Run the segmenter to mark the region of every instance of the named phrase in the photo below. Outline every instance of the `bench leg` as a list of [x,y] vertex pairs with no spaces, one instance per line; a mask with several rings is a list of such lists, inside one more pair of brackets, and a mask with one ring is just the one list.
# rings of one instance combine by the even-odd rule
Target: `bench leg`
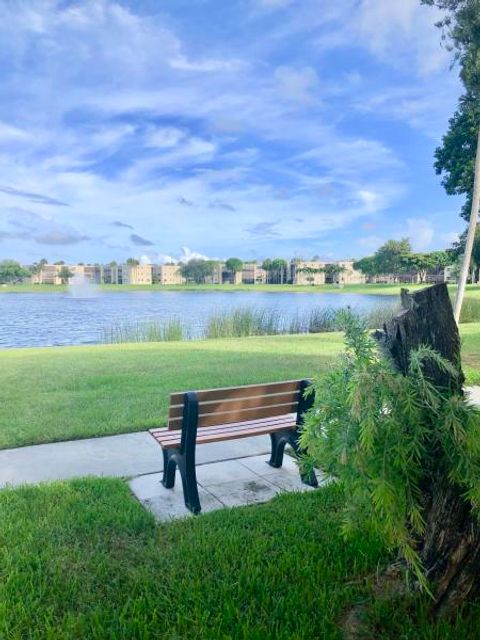
[[[314,487],[318,487],[318,481],[314,471],[313,470],[309,473],[302,473],[300,468],[300,476],[303,483],[310,486]],[[300,457],[303,452],[300,447],[298,441],[298,434],[292,431],[289,442],[292,447],[297,458]]]
[[162,483],[165,488],[170,489],[174,487],[175,482],[175,478],[177,463],[171,452],[171,450],[167,449],[163,449],[163,476]]
[[271,454],[270,461],[267,463],[271,466],[275,468],[280,468],[282,465],[285,445],[289,442],[290,434],[286,434],[281,432],[270,433],[271,443]]
[[[297,458],[301,455],[302,452],[298,443],[298,435],[296,431],[289,431],[287,432],[281,432],[271,433],[270,435],[272,446],[271,458],[268,464],[274,468],[278,468],[282,466],[285,446],[288,444],[292,447]],[[303,483],[313,487],[318,487],[318,482],[315,474],[313,470],[311,473],[304,474],[300,471],[300,476]]]
[[198,491],[198,487],[197,483],[195,465],[190,464],[186,456],[182,456],[182,457],[178,464],[181,475],[185,502],[186,507],[194,514],[199,514],[201,510],[201,506]]

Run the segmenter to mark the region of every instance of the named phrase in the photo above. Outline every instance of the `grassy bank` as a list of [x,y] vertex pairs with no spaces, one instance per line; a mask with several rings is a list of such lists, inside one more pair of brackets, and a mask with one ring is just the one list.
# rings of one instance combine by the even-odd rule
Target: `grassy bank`
[[284,640],[314,638],[341,640],[341,616],[355,603],[362,602],[370,608],[371,638],[430,640],[464,640],[480,623],[479,608],[470,608],[469,616],[448,625],[427,620],[424,613],[427,600],[416,595],[407,605],[396,601],[394,607],[372,601],[372,583],[389,558],[381,543],[364,530],[346,541],[340,535],[342,494],[336,485],[306,494],[282,495],[268,504],[227,510],[157,526],[150,515],[135,501],[122,481],[87,479],[0,492],[0,541],[2,552],[2,571],[0,577],[0,637],[14,640],[26,637],[32,640],[86,638],[93,640],[174,638],[191,639]]
[[[183,342],[149,343],[32,349],[5,350],[0,352],[0,448],[141,430],[165,423],[169,396],[172,391],[244,384],[321,375],[344,346],[340,333],[319,334],[275,336]],[[470,383],[480,383],[480,323],[462,325],[463,354],[465,369]]]
[[[248,285],[244,284],[234,285],[230,284],[216,285],[190,284],[176,285],[165,285],[155,284],[151,285],[99,285],[99,290],[109,292],[143,291],[200,292],[249,292],[326,293],[344,294],[348,293],[398,296],[402,287],[414,291],[419,290],[429,285],[419,285],[399,284],[395,285],[375,284],[352,284],[341,287],[330,284],[320,285],[264,284]],[[0,293],[64,293],[68,291],[68,287],[64,285],[41,285],[20,284],[16,285],[0,285]],[[480,285],[467,285],[466,296],[480,298]],[[450,292],[455,292],[456,285],[449,285]]]
[[[181,291],[212,292],[216,291],[225,292],[274,292],[323,293],[350,293],[384,295],[399,295],[401,287],[406,287],[413,291],[422,288],[426,285],[387,285],[379,284],[347,285],[340,287],[333,285],[293,285],[289,284],[279,285],[273,284],[241,285],[233,285],[229,284],[219,285],[186,284],[182,285],[164,285],[155,284],[151,285],[100,285],[99,290],[113,292],[138,291]],[[69,287],[61,285],[21,285],[0,286],[0,293],[66,293]],[[468,287],[468,293],[472,292],[480,296],[480,286]]]

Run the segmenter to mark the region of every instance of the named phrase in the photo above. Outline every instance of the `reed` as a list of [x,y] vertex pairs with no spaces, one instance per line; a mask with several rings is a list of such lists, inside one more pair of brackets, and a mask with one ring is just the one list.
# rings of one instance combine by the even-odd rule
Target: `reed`
[[119,323],[105,330],[102,335],[102,343],[159,342],[181,341],[189,338],[188,334],[184,326],[180,320],[176,318],[171,318],[165,321],[153,320],[149,320],[144,322],[128,323]]
[[[229,310],[213,313],[199,331],[189,330],[181,320],[175,317],[167,320],[151,320],[144,322],[116,324],[103,332],[102,339],[103,343],[158,342],[188,340],[194,337],[202,339],[212,339],[287,334],[302,334],[331,332],[341,330],[342,324],[339,318],[341,311],[323,307],[314,308],[308,313],[291,316],[272,309],[249,307],[238,307]],[[367,327],[374,329],[379,328],[400,310],[397,304],[390,305],[380,305],[367,313],[358,313],[364,317]],[[480,312],[480,299],[477,307]]]

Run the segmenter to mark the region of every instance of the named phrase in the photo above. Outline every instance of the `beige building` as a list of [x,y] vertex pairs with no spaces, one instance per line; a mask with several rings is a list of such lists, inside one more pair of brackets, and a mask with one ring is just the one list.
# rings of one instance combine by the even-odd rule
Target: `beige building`
[[185,279],[181,273],[181,266],[177,264],[164,264],[160,265],[154,265],[153,270],[154,278],[156,282],[162,285],[180,285],[185,283]]
[[325,263],[318,261],[292,261],[290,265],[290,280],[293,285],[320,285],[325,284]]
[[341,285],[352,284],[364,284],[366,281],[365,275],[360,271],[353,268],[354,260],[344,260],[342,261],[336,261],[328,264],[335,264],[343,268],[343,269],[336,278],[336,282]]
[[31,279],[32,284],[40,284],[38,285],[48,284],[61,285],[61,280],[58,274],[59,274],[60,270],[63,265],[44,264],[38,273],[34,274]]
[[257,262],[248,262],[243,264],[243,269],[241,273],[241,282],[244,284],[266,284],[267,275],[265,270],[258,266]]
[[96,284],[100,283],[102,278],[102,268],[98,265],[76,265],[44,264],[38,274],[32,275],[31,280],[32,284],[49,284],[58,285],[62,284],[62,279],[60,276],[61,270],[64,268],[68,269],[73,275],[71,279],[75,277]]
[[153,269],[151,264],[140,264],[136,265],[122,265],[122,269],[124,273],[123,284],[140,285],[151,285],[153,281]]

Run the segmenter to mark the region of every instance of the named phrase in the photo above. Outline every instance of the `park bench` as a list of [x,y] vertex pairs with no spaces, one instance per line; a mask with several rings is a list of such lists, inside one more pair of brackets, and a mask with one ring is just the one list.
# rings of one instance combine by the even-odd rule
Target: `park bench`
[[[299,430],[303,423],[303,415],[313,405],[314,393],[304,394],[310,383],[309,379],[207,390],[171,393],[168,426],[150,430],[151,435],[162,446],[164,461],[162,484],[167,488],[173,488],[177,466],[181,476],[186,507],[196,514],[201,510],[198,492],[195,465],[195,455],[196,445],[261,435],[269,433],[271,440],[271,456],[269,464],[278,469],[282,464],[285,445],[289,444],[297,455],[300,451],[298,442]],[[302,481],[311,486],[317,486],[315,473],[301,474]]]

